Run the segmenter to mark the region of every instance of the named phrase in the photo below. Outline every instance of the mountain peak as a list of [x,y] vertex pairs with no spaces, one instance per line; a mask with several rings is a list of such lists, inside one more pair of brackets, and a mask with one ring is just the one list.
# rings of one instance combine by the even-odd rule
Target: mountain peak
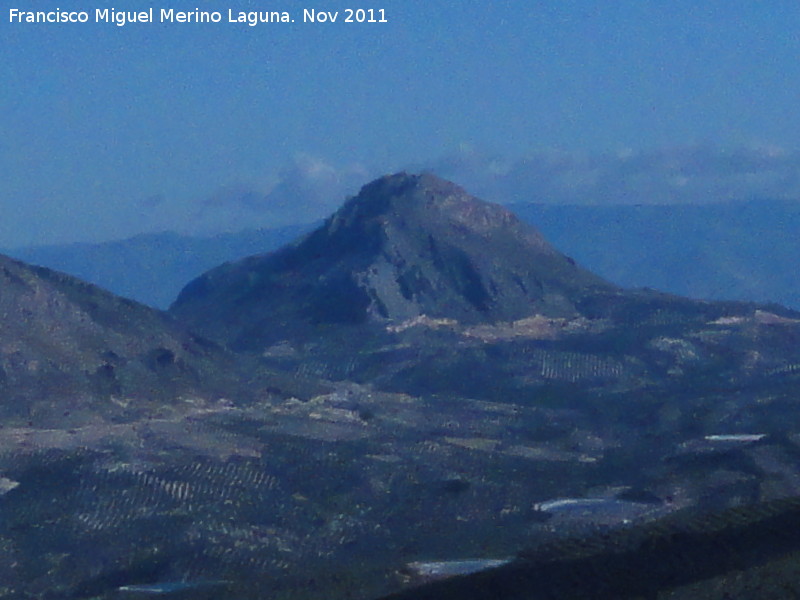
[[469,323],[481,323],[512,320],[538,314],[561,316],[577,316],[576,302],[590,289],[612,289],[611,284],[581,268],[553,248],[535,229],[521,222],[506,208],[474,198],[458,186],[429,174],[413,175],[402,173],[382,177],[364,186],[356,197],[351,198],[318,229],[275,253],[252,257],[211,270],[185,287],[171,311],[208,335],[237,347],[255,349],[282,338],[296,336],[299,330],[324,326],[395,322],[423,315]]
[[464,189],[453,183],[437,177],[430,173],[415,175],[403,172],[384,176],[364,186],[358,195],[348,200],[329,220],[330,229],[335,230],[358,221],[377,219],[396,221],[398,225],[410,218],[424,219],[431,224],[449,223],[453,226],[462,228],[478,234],[487,234],[494,230],[513,228],[517,235],[523,234],[529,241],[537,243],[542,250],[553,250],[542,236],[532,228],[522,224],[512,212],[500,205],[479,200],[469,195]]

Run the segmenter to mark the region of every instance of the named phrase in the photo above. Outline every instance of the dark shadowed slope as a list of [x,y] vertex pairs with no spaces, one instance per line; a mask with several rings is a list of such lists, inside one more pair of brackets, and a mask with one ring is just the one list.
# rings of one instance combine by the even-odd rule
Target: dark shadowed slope
[[670,598],[674,600],[757,598],[773,600],[795,598],[800,588],[797,579],[800,539],[796,534],[800,519],[799,498],[789,498],[706,514],[678,513],[655,523],[556,542],[550,546],[527,553],[505,566],[412,589],[387,596],[382,600],[561,600],[573,599],[614,600],[640,598]]
[[376,180],[365,187],[315,231],[279,251],[223,265],[189,283],[169,310],[207,335],[241,349],[259,349],[281,339],[305,334],[318,327],[374,323],[399,322],[419,316],[454,319],[467,324],[509,321],[537,314],[555,317],[576,317],[576,305],[586,294],[615,288],[554,249],[537,231],[500,206],[479,201],[454,184],[426,175],[397,174]]

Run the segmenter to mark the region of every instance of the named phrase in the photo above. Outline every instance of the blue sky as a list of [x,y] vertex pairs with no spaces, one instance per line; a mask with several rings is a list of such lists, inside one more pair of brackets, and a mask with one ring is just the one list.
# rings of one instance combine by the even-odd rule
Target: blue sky
[[[495,200],[684,202],[758,196],[799,197],[800,6],[795,2],[516,1],[433,2],[388,0],[359,6],[386,10],[387,24],[346,24],[341,21],[350,2],[228,0],[202,1],[10,0],[0,11],[0,211],[0,247],[82,240],[98,241],[166,228],[198,233],[309,220],[324,215],[371,177],[400,169],[434,168]],[[164,9],[193,10],[286,10],[297,20],[292,24],[262,24],[253,28],[234,24],[9,24],[9,10],[93,10],[114,6],[118,10]],[[301,24],[304,7],[343,12],[337,23]]]

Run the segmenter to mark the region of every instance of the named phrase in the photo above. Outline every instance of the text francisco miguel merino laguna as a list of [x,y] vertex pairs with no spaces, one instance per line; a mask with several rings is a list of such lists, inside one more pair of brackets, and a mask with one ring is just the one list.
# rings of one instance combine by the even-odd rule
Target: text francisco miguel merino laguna
[[[59,9],[52,11],[28,11],[11,8],[9,12],[9,23],[85,23],[91,21],[98,23],[104,22],[123,26],[129,23],[152,23],[157,21],[163,23],[223,23],[223,13],[218,11],[202,11],[198,9],[190,11],[180,11],[172,9],[159,9],[157,13],[153,8],[141,11],[120,11],[113,8],[97,9],[93,11],[63,11]],[[345,9],[341,11],[328,11],[303,9],[303,23],[333,23],[338,20],[345,23],[388,23],[384,9]],[[295,22],[287,11],[238,11],[227,9],[227,23],[240,23],[254,26],[260,23],[288,23]]]

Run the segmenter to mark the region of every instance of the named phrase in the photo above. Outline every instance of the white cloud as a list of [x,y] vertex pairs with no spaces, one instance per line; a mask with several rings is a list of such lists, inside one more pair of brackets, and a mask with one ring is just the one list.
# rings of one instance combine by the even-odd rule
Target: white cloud
[[366,167],[358,163],[341,166],[335,165],[319,157],[300,153],[289,164],[267,178],[271,182],[259,189],[255,185],[233,184],[220,188],[198,203],[187,228],[194,233],[211,233],[261,227],[273,227],[291,224],[306,223],[323,218],[338,208],[344,201],[347,195],[352,195],[373,176]]
[[515,161],[504,161],[498,157],[483,155],[473,149],[433,162],[430,169],[463,185],[478,195],[499,202],[528,202],[586,204],[641,203],[645,204],[700,203],[753,198],[800,199],[800,153],[769,146],[742,147],[727,149],[710,146],[688,146],[636,152],[628,149],[621,152],[593,155],[555,151],[543,151]]
[[[800,200],[800,153],[766,145],[725,149],[711,146],[691,146],[639,151],[629,149],[601,154],[545,150],[515,160],[488,153],[466,144],[454,154],[405,166],[408,172],[431,171],[458,184],[477,197],[501,203],[530,202],[565,204],[678,204],[761,198]],[[277,171],[264,174],[260,184],[235,183],[221,187],[187,209],[186,205],[155,196],[147,200],[142,210],[150,225],[159,224],[159,229],[177,229],[185,233],[206,234],[260,227],[271,227],[312,222],[330,215],[350,196],[383,171],[357,162],[341,165],[312,154],[299,154]]]

